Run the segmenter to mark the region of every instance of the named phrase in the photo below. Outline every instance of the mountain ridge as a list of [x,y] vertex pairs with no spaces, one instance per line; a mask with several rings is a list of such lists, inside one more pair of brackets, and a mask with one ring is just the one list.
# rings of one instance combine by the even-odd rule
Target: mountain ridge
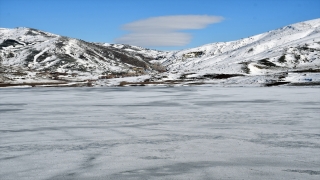
[[[67,84],[85,84],[89,81],[95,86],[106,85],[121,85],[147,85],[163,84],[168,85],[208,84],[237,85],[244,84],[248,85],[289,84],[299,83],[303,85],[318,84],[320,68],[320,18],[288,25],[278,29],[234,41],[212,43],[197,47],[178,51],[158,51],[131,45],[87,42],[82,40],[61,36],[29,28],[22,28],[10,29],[0,28],[0,71],[0,84],[11,84],[32,83],[58,80]],[[16,74],[25,74],[20,76]]]

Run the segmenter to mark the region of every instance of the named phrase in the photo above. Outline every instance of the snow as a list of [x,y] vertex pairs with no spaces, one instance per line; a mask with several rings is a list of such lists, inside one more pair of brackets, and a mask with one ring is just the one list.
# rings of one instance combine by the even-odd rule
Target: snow
[[37,62],[36,61],[39,56],[40,56],[44,53],[50,49],[48,47],[46,48],[38,54],[34,56],[34,62],[33,60],[34,66]]
[[142,76],[125,77],[114,78],[105,80],[100,80],[95,83],[94,86],[117,86],[122,82],[143,82],[145,80],[150,78],[150,75],[144,75]]
[[[286,53],[285,51],[291,47],[296,48],[304,44],[308,44],[308,47],[320,50],[319,46],[320,38],[320,19],[309,21],[292,25],[279,29],[258,35],[231,42],[222,42],[210,44],[195,48],[179,51],[175,53],[169,53],[163,63],[164,65],[168,66],[171,71],[187,72],[192,72],[199,73],[203,72],[220,73],[243,73],[237,64],[240,62],[247,62],[256,61],[267,58],[272,59]],[[192,53],[193,52],[203,52],[202,57],[192,58],[183,58],[184,55]],[[258,73],[266,73],[271,71],[263,70],[265,71],[254,69],[251,64],[252,71]],[[315,55],[311,58],[319,59],[319,55]],[[288,67],[294,67],[290,63]],[[293,55],[289,56],[293,60]]]
[[288,73],[288,77],[285,78],[285,81],[296,82],[311,82],[313,81],[320,82],[320,73]]
[[[76,39],[64,37],[33,29],[25,28],[8,29],[0,28],[0,44],[7,39],[12,39],[24,45],[9,46],[1,49],[2,66],[17,69],[21,72],[36,71],[41,71],[77,73],[80,77],[75,77],[72,81],[85,80],[98,80],[98,77],[107,73],[135,73],[132,69],[134,65],[127,62],[121,62],[121,58],[115,56],[112,52],[116,52],[146,63],[160,63],[169,71],[162,74],[160,73],[156,76],[163,76],[162,81],[171,80],[178,80],[183,74],[195,74],[189,78],[195,78],[200,77],[206,74],[243,74],[242,78],[237,78],[239,83],[244,82],[251,84],[255,82],[264,82],[255,80],[261,77],[254,78],[249,76],[269,76],[261,79],[269,79],[270,75],[278,76],[276,74],[297,71],[303,71],[311,69],[316,71],[320,66],[320,19],[316,19],[309,21],[301,22],[253,36],[235,41],[213,43],[194,48],[178,51],[158,51],[135,46],[120,44],[98,43],[91,43]],[[232,81],[226,80],[195,80],[199,82],[224,83]],[[152,77],[156,71],[146,67],[145,72]],[[120,80],[114,79],[111,84],[117,84]],[[132,77],[132,82],[136,82],[139,78]],[[314,82],[319,82],[317,78],[313,77]],[[97,83],[98,85],[105,84],[105,82]],[[4,75],[10,77],[15,77],[12,75]],[[290,81],[291,77],[286,79]],[[29,61],[32,59],[33,63]],[[88,75],[87,79],[84,77]]]

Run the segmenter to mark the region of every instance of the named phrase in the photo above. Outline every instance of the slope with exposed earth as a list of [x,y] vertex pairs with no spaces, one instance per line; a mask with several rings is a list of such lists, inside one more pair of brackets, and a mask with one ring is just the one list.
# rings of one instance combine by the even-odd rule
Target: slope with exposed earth
[[[178,74],[184,78],[195,79],[204,78],[208,77],[212,79],[230,79],[228,78],[218,78],[224,75],[226,77],[239,77],[223,81],[228,84],[240,83],[249,84],[276,82],[282,81],[287,82],[309,82],[314,81],[319,82],[320,78],[319,74],[320,70],[320,19],[316,19],[309,21],[301,22],[278,29],[236,41],[215,43],[202,46],[195,48],[170,53],[162,62],[169,70],[169,72]],[[172,76],[173,79],[180,76]]]
[[148,72],[154,72],[156,68],[153,68],[153,65],[149,61],[154,59],[162,52],[129,45],[117,45],[86,42],[82,40],[65,37],[33,29],[27,28],[5,29],[3,27],[0,31],[0,81],[4,83],[19,84],[23,83],[27,84],[32,83],[49,83],[68,84],[72,82],[86,82],[103,78],[108,78],[120,76],[133,76],[146,74]]
[[186,50],[165,52],[147,49],[135,46],[103,43],[91,43],[76,39],[60,36],[30,28],[0,29],[0,84],[42,83],[65,84],[104,85],[155,85],[159,84],[172,85],[214,84],[231,86],[236,85],[263,85],[267,86],[280,85],[320,85],[320,19],[317,19],[298,23],[257,35],[235,41],[214,43]]

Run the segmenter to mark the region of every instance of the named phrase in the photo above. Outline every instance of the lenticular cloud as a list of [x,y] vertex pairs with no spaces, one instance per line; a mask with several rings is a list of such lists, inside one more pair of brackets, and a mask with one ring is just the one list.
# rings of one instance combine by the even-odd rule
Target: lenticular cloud
[[196,15],[180,15],[178,16],[166,16],[154,17],[126,24],[122,27],[123,29],[132,32],[117,39],[116,38],[116,43],[129,44],[143,46],[183,46],[189,43],[191,39],[191,35],[187,33],[179,32],[179,31],[191,29],[204,29],[207,25],[220,22],[223,20],[223,17],[218,16]]

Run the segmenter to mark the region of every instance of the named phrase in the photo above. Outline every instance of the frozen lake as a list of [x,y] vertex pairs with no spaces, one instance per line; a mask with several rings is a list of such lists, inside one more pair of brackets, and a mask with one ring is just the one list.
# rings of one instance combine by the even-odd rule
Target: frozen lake
[[10,88],[0,89],[0,180],[43,179],[47,180],[70,179],[80,180],[91,179],[99,180],[110,179],[255,179],[320,179],[320,89],[315,87],[276,87],[266,88],[258,87],[234,88],[212,87],[121,87],[115,88]]

